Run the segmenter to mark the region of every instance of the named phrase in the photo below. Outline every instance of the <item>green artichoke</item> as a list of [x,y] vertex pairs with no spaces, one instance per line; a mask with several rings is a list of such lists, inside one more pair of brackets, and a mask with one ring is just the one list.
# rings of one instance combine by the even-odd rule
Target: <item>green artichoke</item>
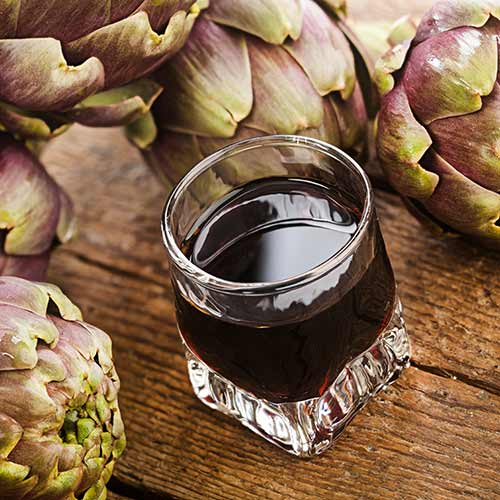
[[404,196],[412,211],[436,228],[446,232],[459,233],[472,237],[491,247],[500,248],[500,75],[498,66],[500,26],[500,0],[445,0],[437,3],[425,14],[418,27],[414,38],[396,45],[377,63],[376,80],[383,96],[378,121],[377,148],[382,165],[392,186]]
[[145,113],[158,94],[160,88],[150,82],[135,81],[151,72],[181,47],[185,41],[197,14],[197,7],[191,9],[196,0],[53,0],[46,2],[31,0],[0,0],[0,14],[2,18],[0,25],[0,127],[18,136],[45,140],[61,132],[72,120],[91,125],[107,125],[125,123]]
[[[154,122],[147,117],[132,124],[127,131],[131,140],[145,149],[146,159],[167,184],[174,183],[201,158],[227,143],[254,136],[276,133],[309,135],[337,145],[357,154],[363,149],[365,141],[366,109],[361,83],[369,79],[360,53],[349,42],[357,42],[343,21],[344,1],[328,1],[323,8],[311,0],[214,0],[202,10],[184,47],[155,73],[155,79],[166,89],[153,106]],[[235,175],[244,176],[244,168],[235,167]],[[157,139],[150,145],[158,127]]]
[[9,274],[37,280],[44,279],[51,247],[57,242],[67,242],[72,236],[75,229],[72,204],[69,198],[47,173],[41,163],[22,143],[15,140],[8,135],[0,133],[0,274]]
[[81,312],[53,285],[30,282],[19,278],[3,277],[0,281],[0,499],[5,500],[102,500],[106,499],[106,484],[112,473],[114,464],[121,454],[125,445],[124,429],[117,401],[119,381],[112,362],[111,341],[103,331],[81,321]]

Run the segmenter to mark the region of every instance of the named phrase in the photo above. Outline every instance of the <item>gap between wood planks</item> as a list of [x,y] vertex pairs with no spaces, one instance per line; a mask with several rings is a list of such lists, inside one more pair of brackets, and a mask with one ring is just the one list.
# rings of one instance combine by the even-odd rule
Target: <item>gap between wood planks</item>
[[121,500],[175,500],[170,495],[156,492],[145,487],[141,487],[129,484],[114,476],[112,476],[107,486],[109,491],[119,496]]
[[410,365],[419,370],[447,379],[451,379],[482,390],[494,395],[500,396],[500,390],[496,387],[491,385],[486,382],[469,377],[461,373],[444,369],[439,367],[421,364],[411,360]]

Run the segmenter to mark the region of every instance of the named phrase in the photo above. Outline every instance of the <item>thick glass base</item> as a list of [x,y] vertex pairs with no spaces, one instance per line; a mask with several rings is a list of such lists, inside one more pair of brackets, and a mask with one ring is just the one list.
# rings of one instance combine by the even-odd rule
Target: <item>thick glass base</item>
[[211,370],[188,350],[186,354],[190,379],[195,393],[200,400],[208,406],[236,418],[244,425],[274,444],[293,454],[302,457],[309,457],[320,454],[333,445],[352,418],[363,408],[370,398],[396,380],[404,368],[408,366],[410,357],[410,345],[402,316],[402,309],[399,301],[390,323],[371,348],[347,364],[334,383],[321,397],[293,403],[275,403],[260,399],[241,389]]

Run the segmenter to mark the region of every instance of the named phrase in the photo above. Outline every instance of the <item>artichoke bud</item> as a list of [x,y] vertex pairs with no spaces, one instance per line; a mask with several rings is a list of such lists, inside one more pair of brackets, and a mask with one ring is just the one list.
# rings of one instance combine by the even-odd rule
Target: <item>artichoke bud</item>
[[2,500],[23,500],[73,498],[93,500],[106,497],[106,485],[115,462],[124,450],[125,436],[117,401],[119,382],[113,365],[110,339],[105,333],[81,321],[80,311],[55,286],[9,277],[0,278],[0,397],[0,488]]
[[[500,34],[500,12],[494,3],[485,0],[453,2],[447,0],[437,2],[423,17],[412,40],[407,40],[395,46],[378,61],[375,79],[382,95],[381,108],[378,119],[377,146],[379,157],[390,183],[402,195],[414,214],[427,225],[431,224],[435,233],[437,224],[441,227],[441,234],[463,234],[493,248],[500,248],[500,123],[500,88],[498,38]],[[404,25],[393,41],[400,42],[413,34],[411,25]]]
[[[310,0],[215,0],[202,3],[202,10],[184,47],[155,72],[154,77],[165,89],[151,109],[156,125],[146,116],[128,128],[128,136],[133,143],[143,149],[147,161],[168,187],[176,183],[199,159],[228,144],[241,139],[268,134],[301,134],[321,139],[341,147],[358,156],[365,152],[367,115],[363,89],[371,86],[367,67],[360,71],[367,63],[352,32],[342,20],[345,0],[327,0],[321,3]],[[235,165],[229,177],[225,176],[219,180],[227,187],[245,181],[246,165]]]

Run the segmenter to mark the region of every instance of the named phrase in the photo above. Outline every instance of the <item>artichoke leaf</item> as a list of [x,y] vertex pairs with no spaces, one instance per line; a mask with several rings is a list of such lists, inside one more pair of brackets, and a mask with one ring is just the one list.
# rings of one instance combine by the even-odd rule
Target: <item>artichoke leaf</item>
[[347,0],[321,0],[323,4],[330,9],[335,14],[340,17],[341,16],[346,16],[347,14]]
[[[203,158],[196,136],[161,131],[156,141],[146,155],[156,173],[174,186],[186,172]],[[210,169],[208,172],[193,183],[190,189],[193,198],[187,197],[185,203],[189,206],[203,203],[207,200],[214,200],[229,191],[230,187]],[[188,216],[188,210],[186,210],[186,224],[193,223]]]
[[59,110],[69,108],[88,96],[102,89],[104,84],[104,69],[101,62],[90,54],[75,66],[69,66],[64,57],[60,42],[54,39],[46,38],[36,38],[32,39],[0,39],[0,99],[16,106],[34,110]]
[[197,163],[203,159],[203,157],[195,137],[191,135],[172,133],[160,130],[157,139],[152,145],[150,149],[145,151],[145,155],[156,174],[163,180],[166,185],[174,186],[187,171]]
[[380,160],[390,183],[401,193],[412,198],[423,199],[430,197],[439,181],[439,176],[424,169],[419,162],[432,144],[432,140],[424,127],[418,123],[412,113],[403,86],[397,85],[384,99],[381,110],[378,116],[378,122],[377,149]]
[[43,440],[37,441],[21,440],[8,458],[18,464],[30,467],[30,476],[38,477],[38,481],[31,494],[35,499],[39,494],[42,498],[46,498],[41,495],[58,475],[58,457],[61,450],[61,444],[47,440]]
[[482,100],[482,108],[475,113],[437,120],[430,124],[429,131],[439,155],[457,170],[476,183],[494,192],[500,192],[500,85],[496,82],[493,92]]
[[363,142],[363,139],[366,133],[366,124],[368,119],[360,86],[357,82],[353,92],[348,100],[344,100],[335,95],[329,96],[329,100],[335,114],[340,136],[340,146],[346,149],[350,149]]
[[[53,0],[45,1],[42,6],[38,0],[22,0],[22,9],[11,8],[12,19],[9,23],[11,36],[28,37],[49,36],[67,42],[80,38],[102,27],[113,23],[140,11],[144,11],[149,16],[150,22],[155,31],[165,27],[170,17],[180,10],[188,11],[196,0],[115,0],[104,2],[100,0]],[[16,4],[21,4],[21,0],[14,0]]]
[[411,40],[407,40],[398,44],[391,48],[377,60],[375,65],[374,80],[379,92],[382,96],[391,91],[395,85],[394,73],[402,68],[406,57],[411,45]]
[[23,309],[42,317],[46,316],[49,303],[51,299],[58,308],[62,317],[71,320],[81,320],[81,312],[62,292],[58,286],[45,283],[32,283],[26,280],[12,277],[6,278],[0,276],[0,305],[6,305]]
[[140,149],[145,149],[149,148],[156,138],[158,132],[157,127],[151,112],[148,112],[126,126],[126,135],[130,142]]
[[45,500],[55,500],[76,498],[73,494],[81,481],[83,472],[81,466],[67,471],[60,472],[55,478],[50,480],[44,488],[37,492],[37,495]]
[[[153,30],[158,31],[165,27],[169,20],[176,12],[181,11],[190,12],[197,15],[199,11],[199,8],[195,0],[143,0],[140,5],[136,10],[146,12]],[[120,14],[116,19],[123,18],[124,14]],[[126,5],[128,2],[121,2]]]
[[354,59],[348,42],[341,30],[337,27],[323,10],[312,0],[304,0],[304,11],[303,26],[300,38],[295,41],[288,40],[284,45],[287,50],[302,67],[310,79],[318,93],[323,96],[333,91],[341,91],[345,99],[350,96],[353,90],[356,77],[355,74]]
[[[93,359],[97,356],[99,364],[105,374],[109,375],[113,369],[112,350],[112,343],[110,338],[101,330],[88,323],[79,320],[79,326],[84,328],[88,333],[92,339],[92,343],[88,344],[93,346],[88,359]],[[115,393],[112,397],[116,397]]]
[[[38,0],[7,0],[11,5],[12,19],[8,33],[3,33],[3,38],[27,38],[50,37],[64,42],[83,36],[108,23],[110,19],[110,6],[121,2],[113,1],[104,2],[100,0],[46,0],[42,3]],[[132,0],[129,4],[134,2],[138,3],[141,0]]]
[[463,175],[436,153],[432,152],[426,159],[425,166],[437,174],[440,180],[431,197],[422,201],[425,208],[445,223],[469,235],[489,239],[489,244],[500,248],[500,227],[498,223],[500,219],[500,194],[485,189]]
[[481,27],[485,25],[489,19],[491,14],[498,18],[500,15],[500,5],[497,0],[443,0],[445,1],[436,2],[424,15],[417,30],[415,41],[419,43],[441,33],[465,26],[477,27]]
[[302,69],[284,48],[272,46],[257,39],[251,39],[248,43],[252,73],[252,80],[254,92],[254,105],[250,116],[243,122],[246,126],[270,133],[278,133],[293,134],[302,129],[319,127],[323,120],[323,106],[321,98]]
[[154,70],[183,46],[190,32],[196,17],[196,13],[177,12],[171,17],[164,34],[160,35],[153,31],[147,13],[143,11],[139,11],[131,16],[101,28],[83,37],[64,44],[64,50],[68,60],[75,64],[94,56],[103,64],[105,71],[105,88],[110,88],[119,86],[141,77]]
[[115,440],[113,452],[113,457],[115,460],[121,457],[125,449],[127,442],[125,433],[124,433],[116,440]]
[[57,122],[53,125],[51,120],[47,120],[41,115],[37,115],[28,111],[18,108],[9,104],[0,102],[0,123],[2,127],[13,135],[17,137],[40,140],[47,140],[58,135],[68,129],[68,124]]
[[466,27],[456,29],[425,41],[413,48],[404,72],[403,81],[411,107],[417,118],[426,124],[438,119],[479,111],[482,105],[481,96],[490,95],[496,82],[498,65],[498,50],[497,37],[487,30]]
[[81,500],[106,500],[107,496],[105,485],[105,481],[99,480],[90,488],[89,488]]
[[389,34],[387,38],[388,43],[393,47],[406,41],[411,40],[415,37],[417,28],[417,24],[413,18],[409,14],[400,18],[394,22],[391,26],[389,30]]
[[120,410],[116,407],[112,412],[113,417],[112,422],[112,435],[114,438],[118,438],[123,435],[124,435],[124,425],[123,420],[121,416]]
[[0,248],[0,276],[14,276],[34,281],[39,281],[44,279],[48,268],[50,256],[50,251],[47,251],[41,254],[26,256],[20,256],[6,255]]
[[238,122],[247,116],[251,109],[253,99],[249,57],[244,37],[201,17],[196,24],[186,45],[180,53],[163,67],[158,76],[159,80],[167,89],[158,100],[158,110],[167,117],[162,126],[178,132],[192,133],[211,136],[230,137],[234,135]]
[[112,0],[108,2],[109,17],[107,23],[103,23],[99,26],[95,26],[91,31],[93,31],[100,26],[113,23],[130,15],[138,11],[143,10],[149,14],[149,9],[154,8],[155,4],[160,7],[166,7],[176,3],[178,0],[153,0],[150,2],[147,0]]
[[323,99],[324,119],[320,127],[301,130],[299,134],[317,139],[322,140],[336,146],[341,147],[342,144],[340,128],[336,113],[333,107],[330,99]]
[[16,35],[18,20],[20,9],[20,4],[21,0],[2,0],[0,3],[0,18],[2,21],[0,24],[0,39],[10,38],[14,38]]
[[59,190],[60,206],[60,213],[56,231],[57,238],[60,243],[65,243],[71,240],[76,235],[76,219],[73,204],[68,194],[65,191]]
[[209,18],[221,24],[238,29],[246,33],[254,35],[271,44],[282,44],[288,36],[295,41],[301,36],[303,9],[301,0],[214,0],[210,5],[208,13]]
[[49,345],[55,345],[59,337],[57,330],[51,322],[44,318],[25,310],[5,305],[0,305],[0,372],[10,370],[27,369],[31,369],[35,367],[38,361],[38,357],[37,348],[38,340],[42,340]]
[[105,460],[103,457],[99,457],[100,452],[99,447],[96,447],[97,457],[89,457],[88,454],[85,456],[84,463],[85,464],[83,477],[80,486],[83,490],[89,488],[99,480],[101,476],[103,469],[105,465]]
[[[22,437],[23,431],[22,427],[15,420],[8,416],[0,413],[0,464],[6,459]],[[24,475],[19,479],[25,479]],[[0,471],[0,477],[2,474]]]
[[162,91],[162,87],[158,84],[150,80],[143,79],[121,87],[104,91],[89,97],[70,110],[63,113],[63,116],[68,120],[80,123],[89,126],[106,127],[110,126],[125,125],[138,119],[149,111],[153,103],[158,97]]
[[22,145],[5,135],[0,135],[0,228],[8,231],[5,240],[4,249],[7,254],[15,254],[26,255],[43,253],[51,246],[54,238],[59,218],[60,202],[60,189],[47,173],[37,158]]
[[28,477],[30,471],[29,467],[0,459],[0,490],[2,493],[2,500],[17,500],[21,497],[32,491],[39,479],[35,476]]

